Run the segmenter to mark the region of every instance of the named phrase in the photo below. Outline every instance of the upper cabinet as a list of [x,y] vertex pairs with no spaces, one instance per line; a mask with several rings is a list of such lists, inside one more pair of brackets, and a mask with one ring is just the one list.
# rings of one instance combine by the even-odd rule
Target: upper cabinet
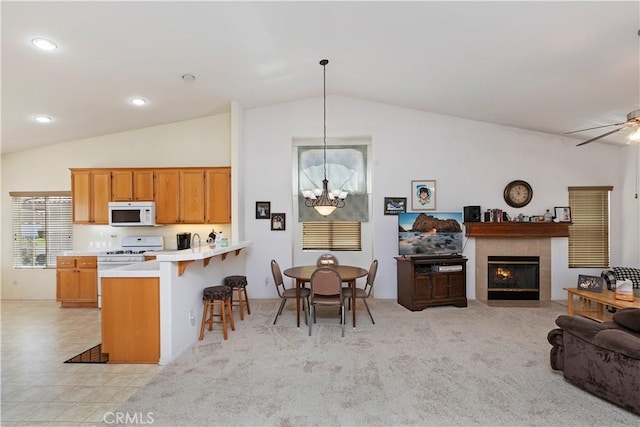
[[154,172],[152,169],[147,170],[144,169],[140,170],[112,170],[112,201],[154,201],[153,187],[154,188],[153,182]]
[[111,195],[111,172],[107,170],[86,170],[88,169],[76,170],[71,169],[72,187],[73,213],[73,222],[79,224],[108,224],[108,205]]
[[231,222],[231,176],[229,167],[214,167],[212,168],[148,168],[126,169],[122,168],[102,169],[72,169],[73,222],[77,224],[108,224],[108,201],[156,201],[156,224],[202,224],[207,223],[222,224]]
[[205,174],[205,222],[210,223],[223,224],[231,222],[231,181],[230,168],[222,167],[218,168],[206,169]]

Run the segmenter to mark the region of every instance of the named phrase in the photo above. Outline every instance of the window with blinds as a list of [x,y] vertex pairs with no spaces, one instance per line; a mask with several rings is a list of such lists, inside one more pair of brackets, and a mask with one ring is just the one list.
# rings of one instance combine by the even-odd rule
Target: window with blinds
[[73,250],[72,219],[72,201],[70,192],[11,192],[12,202],[13,248],[13,268],[55,268],[58,254]]
[[361,251],[361,223],[356,221],[329,221],[327,222],[307,222],[303,223],[303,250],[309,250],[351,251]]
[[569,187],[569,203],[571,211],[572,223],[569,234],[569,268],[602,268],[609,267],[610,261],[610,229],[609,225],[610,193],[614,187],[607,186],[605,187]]

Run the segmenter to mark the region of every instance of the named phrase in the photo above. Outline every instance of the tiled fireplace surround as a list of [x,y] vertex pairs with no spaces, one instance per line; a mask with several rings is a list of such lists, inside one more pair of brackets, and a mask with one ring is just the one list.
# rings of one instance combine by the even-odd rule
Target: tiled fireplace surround
[[475,246],[475,255],[476,261],[475,270],[476,298],[480,300],[487,300],[488,296],[488,268],[487,261],[489,256],[538,256],[540,260],[539,272],[540,288],[540,301],[550,301],[551,297],[551,238],[497,238],[493,237],[489,238],[476,237]]

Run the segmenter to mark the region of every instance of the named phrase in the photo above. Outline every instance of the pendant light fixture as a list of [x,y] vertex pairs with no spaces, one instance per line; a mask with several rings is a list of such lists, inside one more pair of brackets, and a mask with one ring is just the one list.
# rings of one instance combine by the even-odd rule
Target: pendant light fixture
[[338,189],[330,192],[328,188],[326,150],[327,146],[326,139],[326,65],[330,62],[326,59],[322,59],[319,64],[323,66],[323,114],[324,121],[323,134],[324,176],[322,189],[316,189],[312,191],[308,190],[303,192],[305,199],[305,206],[315,208],[318,213],[324,216],[330,215],[337,208],[341,208],[345,206],[344,200],[348,193]]

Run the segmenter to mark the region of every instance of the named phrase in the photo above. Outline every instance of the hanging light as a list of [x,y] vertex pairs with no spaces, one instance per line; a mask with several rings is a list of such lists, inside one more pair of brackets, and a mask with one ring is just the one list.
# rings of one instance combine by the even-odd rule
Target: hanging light
[[347,196],[347,192],[337,189],[330,192],[328,188],[327,171],[326,150],[327,146],[326,139],[326,65],[330,62],[326,59],[322,59],[319,64],[323,66],[323,99],[324,125],[323,132],[324,176],[322,189],[308,190],[302,192],[305,198],[305,206],[315,208],[318,213],[324,216],[328,216],[337,208],[341,208],[345,206],[344,200]]

